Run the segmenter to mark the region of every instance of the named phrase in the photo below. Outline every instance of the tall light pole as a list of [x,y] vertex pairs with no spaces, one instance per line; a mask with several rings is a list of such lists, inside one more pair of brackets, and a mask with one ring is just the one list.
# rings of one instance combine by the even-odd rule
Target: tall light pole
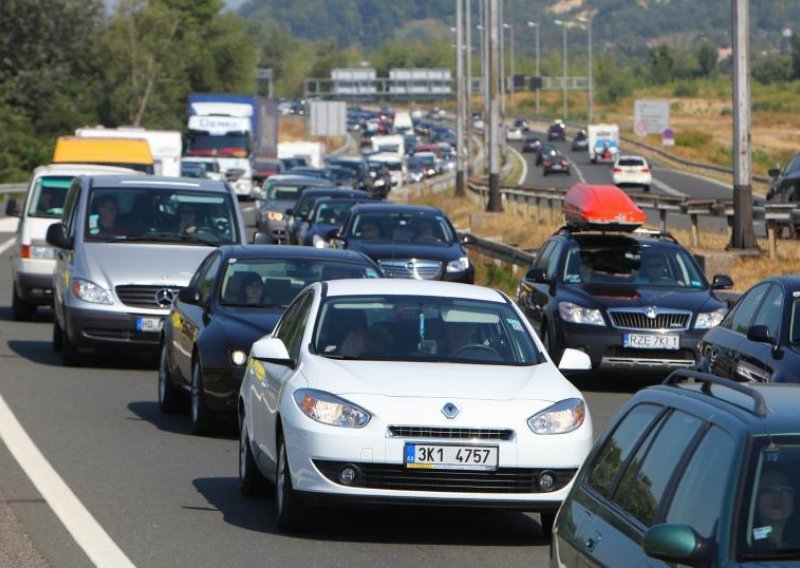
[[485,24],[489,42],[489,110],[487,127],[489,131],[489,144],[488,148],[489,166],[489,196],[486,211],[495,212],[503,211],[499,190],[500,158],[500,117],[498,105],[498,89],[500,82],[499,72],[501,67],[500,49],[500,37],[502,30],[498,2],[489,0],[486,5],[486,17]]
[[589,62],[588,69],[588,124],[593,124],[593,97],[594,93],[593,74],[593,45],[592,38],[593,16],[585,17],[579,15],[578,19],[587,24],[588,32],[588,58]]
[[[502,24],[503,18],[503,2],[500,0],[497,8],[498,20],[496,20],[494,25],[498,27],[499,39],[499,48],[500,65],[499,69],[500,77],[500,111],[501,119],[505,117],[506,107],[505,97],[506,91],[505,51],[505,29]],[[488,0],[489,4],[495,0]]]
[[513,107],[514,104],[515,88],[514,82],[515,68],[514,43],[514,31],[513,24],[503,23],[503,28],[510,30],[510,72],[511,76],[510,89],[510,103]]
[[471,8],[472,0],[465,0],[466,4],[465,23],[464,29],[466,37],[465,41],[466,47],[466,87],[465,91],[466,103],[466,144],[465,149],[467,162],[466,166],[468,178],[471,173],[471,154],[470,150],[472,141],[472,58]]
[[463,14],[464,0],[455,0],[456,6],[456,93],[457,102],[456,133],[456,179],[455,196],[462,196],[466,194],[465,187],[465,151],[466,147],[464,134],[466,102],[465,97],[464,52],[464,35]]
[[567,74],[568,70],[567,55],[567,22],[560,20],[555,20],[554,23],[562,27],[563,47],[563,74],[562,78],[563,98],[563,119],[566,123],[568,119],[567,86]]
[[[538,22],[528,21],[526,25],[534,29],[535,37],[535,73],[537,80],[540,79],[540,64],[539,33],[540,25]],[[540,114],[540,88],[536,88],[536,111],[537,119]]]

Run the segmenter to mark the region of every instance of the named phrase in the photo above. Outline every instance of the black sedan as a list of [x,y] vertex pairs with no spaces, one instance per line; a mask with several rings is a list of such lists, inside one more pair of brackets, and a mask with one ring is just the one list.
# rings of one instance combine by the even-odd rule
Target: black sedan
[[218,421],[235,419],[237,398],[251,344],[272,330],[286,307],[298,292],[312,282],[345,278],[375,278],[384,276],[380,267],[364,255],[357,252],[322,250],[304,246],[223,246],[209,254],[195,273],[188,287],[182,289],[173,305],[163,331],[158,378],[158,398],[160,410],[165,413],[173,413],[183,408],[187,395],[190,401],[192,432],[199,433],[213,431]]
[[766,197],[768,201],[779,203],[800,201],[800,154],[797,154],[787,165],[783,171],[776,168],[768,171],[770,178],[771,176],[770,186]]
[[612,233],[584,232],[565,227],[548,239],[540,249],[531,268],[519,285],[517,301],[555,361],[559,361],[564,348],[581,349],[591,357],[593,370],[663,374],[677,368],[695,368],[699,359],[697,343],[706,331],[718,325],[727,312],[727,304],[715,295],[715,290],[732,287],[731,278],[717,274],[710,285],[691,254],[669,235],[656,233]]
[[425,280],[443,280],[474,284],[475,268],[462,245],[474,242],[474,238],[469,235],[459,238],[450,221],[442,211],[434,207],[384,203],[359,204],[353,207],[348,217],[335,237],[331,239],[331,246],[365,253],[379,264],[390,278],[407,278]]
[[374,200],[365,197],[359,198],[349,197],[328,197],[316,201],[314,207],[301,224],[298,229],[299,244],[321,248],[329,248],[329,238],[333,238],[355,204],[374,202]]
[[555,145],[548,143],[542,143],[536,151],[535,165],[540,166],[542,165],[546,157],[558,154],[558,149]]
[[300,244],[301,240],[298,236],[298,232],[302,224],[306,221],[314,206],[319,199],[331,197],[370,199],[370,194],[364,191],[334,187],[326,188],[314,188],[304,191],[297,201],[294,207],[287,211],[287,222],[288,244]]
[[543,171],[542,172],[544,177],[550,174],[563,174],[570,175],[570,164],[567,158],[560,154],[556,153],[544,157],[542,164]]
[[746,292],[718,327],[707,332],[700,342],[701,359],[699,370],[739,381],[774,382],[800,382],[800,275],[771,277],[759,283]]
[[523,153],[528,153],[537,152],[542,143],[540,137],[527,137],[522,141],[521,149]]
[[573,138],[571,147],[573,151],[584,151],[588,150],[588,138],[585,131],[581,129],[577,132]]

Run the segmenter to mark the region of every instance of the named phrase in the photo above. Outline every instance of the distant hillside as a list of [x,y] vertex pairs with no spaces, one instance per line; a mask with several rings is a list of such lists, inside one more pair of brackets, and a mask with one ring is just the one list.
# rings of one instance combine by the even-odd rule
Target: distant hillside
[[[722,48],[730,44],[730,0],[505,0],[505,22],[514,22],[519,52],[530,55],[533,51],[532,33],[526,24],[528,20],[542,21],[541,44],[544,50],[558,48],[561,31],[552,21],[558,18],[568,20],[591,12],[595,13],[594,36],[601,48],[618,48],[622,54],[642,52],[653,42],[665,41],[679,47],[692,47],[691,42],[707,40]],[[248,0],[238,10],[247,19],[272,20],[299,38],[324,40],[335,39],[341,47],[360,45],[368,54],[415,20],[442,20],[449,26],[454,22],[454,0]],[[755,52],[780,49],[785,40],[781,34],[782,28],[800,22],[800,0],[750,0],[751,25],[753,30],[752,44]],[[473,21],[477,23],[477,1],[473,0]]]

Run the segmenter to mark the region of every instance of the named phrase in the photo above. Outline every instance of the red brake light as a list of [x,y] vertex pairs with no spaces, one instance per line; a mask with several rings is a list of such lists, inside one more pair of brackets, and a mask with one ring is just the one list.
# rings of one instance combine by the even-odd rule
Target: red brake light
[[621,173],[622,171],[623,170],[619,167],[614,167],[613,170],[614,173]]
[[30,245],[21,245],[20,250],[20,258],[25,259],[29,259],[30,257]]
[[649,171],[650,171],[648,167],[642,167],[641,170],[642,173],[649,173]]
[[544,166],[547,167],[548,167],[552,165],[552,161],[548,160],[547,160],[544,162]]

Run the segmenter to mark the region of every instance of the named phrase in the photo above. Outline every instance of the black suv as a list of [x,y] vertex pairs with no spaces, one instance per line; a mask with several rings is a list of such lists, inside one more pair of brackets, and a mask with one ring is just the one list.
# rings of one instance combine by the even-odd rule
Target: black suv
[[776,168],[767,171],[771,179],[767,196],[767,200],[773,202],[795,202],[800,201],[800,154],[797,154],[788,164],[782,172]]
[[557,361],[566,347],[582,350],[590,355],[593,369],[662,373],[677,368],[695,368],[699,358],[697,343],[705,331],[719,324],[727,312],[726,303],[715,296],[714,290],[732,287],[729,276],[716,275],[710,285],[693,256],[668,234],[641,230],[630,233],[607,233],[583,231],[567,226],[558,231],[541,247],[531,268],[517,288],[517,300],[553,359]]
[[548,141],[560,140],[562,141],[566,140],[566,129],[564,124],[560,122],[555,122],[548,127],[547,136]]
[[748,385],[697,372],[682,370],[674,372],[663,384],[639,390],[621,410],[595,444],[558,513],[552,531],[551,566],[571,568],[578,566],[692,566],[736,568],[742,566],[796,566],[800,556],[800,540],[794,495],[800,490],[800,414],[800,392],[795,385]]

